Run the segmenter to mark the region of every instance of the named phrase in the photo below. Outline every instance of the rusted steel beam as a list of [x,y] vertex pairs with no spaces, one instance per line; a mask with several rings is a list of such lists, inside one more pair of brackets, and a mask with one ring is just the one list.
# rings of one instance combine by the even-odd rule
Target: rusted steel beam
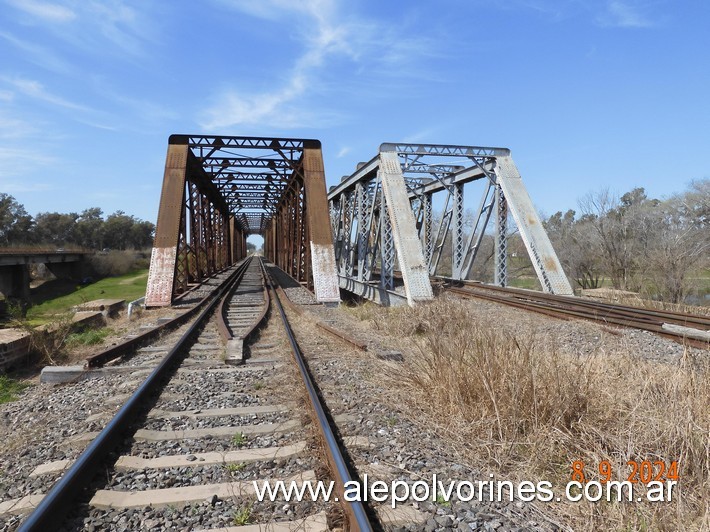
[[159,224],[155,234],[169,234],[170,251],[164,251],[164,262],[173,264],[172,276],[168,271],[162,297],[148,299],[152,306],[168,304],[191,283],[199,282],[246,255],[246,235],[256,233],[263,234],[265,255],[304,285],[316,291],[316,297],[321,301],[340,301],[328,212],[320,141],[315,140],[195,135],[172,135],[169,150],[182,155],[179,167],[183,181],[172,184],[170,205],[161,197],[161,209],[172,212],[175,219],[168,229]]
[[303,156],[303,177],[306,201],[307,236],[310,245],[307,250],[312,260],[306,262],[306,270],[311,269],[316,297],[320,302],[340,301],[340,296],[329,213],[322,152],[319,148],[305,148]]
[[166,306],[172,303],[174,283],[176,275],[178,250],[184,206],[184,193],[187,169],[188,146],[169,144],[167,154],[159,209],[146,293],[146,306]]

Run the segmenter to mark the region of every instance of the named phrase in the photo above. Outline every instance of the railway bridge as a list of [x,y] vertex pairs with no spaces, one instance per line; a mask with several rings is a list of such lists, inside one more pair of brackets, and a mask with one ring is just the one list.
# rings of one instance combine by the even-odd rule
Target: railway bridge
[[[413,304],[433,298],[430,276],[441,275],[459,280],[467,279],[479,254],[484,235],[492,235],[495,242],[495,285],[507,286],[509,214],[513,217],[544,291],[555,294],[573,293],[507,148],[424,144],[381,144],[378,153],[328,192],[320,141],[308,139],[196,135],[171,135],[169,141],[146,297],[146,306],[174,305],[189,289],[246,256],[246,238],[254,233],[264,238],[264,255],[304,286],[312,290],[320,303],[340,302],[340,288],[386,305]],[[472,229],[464,227],[464,196],[481,194]],[[441,260],[446,246],[451,246],[451,268],[443,273]],[[440,204],[442,214],[434,221],[435,207]]]

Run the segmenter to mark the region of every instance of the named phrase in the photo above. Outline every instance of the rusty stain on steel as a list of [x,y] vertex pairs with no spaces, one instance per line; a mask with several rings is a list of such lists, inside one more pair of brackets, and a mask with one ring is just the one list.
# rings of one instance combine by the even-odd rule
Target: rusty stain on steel
[[154,247],[162,250],[152,255],[146,304],[150,306],[169,305],[192,284],[201,282],[246,256],[247,235],[260,233],[264,238],[264,251],[266,256],[308,288],[315,289],[318,301],[340,301],[328,212],[321,147],[318,140],[301,139],[197,135],[170,135]]

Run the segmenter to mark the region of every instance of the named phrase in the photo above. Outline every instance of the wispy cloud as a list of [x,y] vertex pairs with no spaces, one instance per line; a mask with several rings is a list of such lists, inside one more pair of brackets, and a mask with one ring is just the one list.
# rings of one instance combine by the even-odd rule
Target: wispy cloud
[[38,81],[19,78],[2,77],[1,80],[10,85],[18,92],[24,96],[36,99],[52,105],[67,109],[76,111],[91,112],[92,110],[84,105],[78,104],[51,93]]
[[345,146],[340,149],[336,155],[336,158],[341,158],[350,153],[351,149],[350,147]]
[[[99,35],[122,51],[135,55],[143,55],[145,42],[151,42],[157,21],[149,25],[142,16],[140,11],[133,7],[127,2],[120,0],[109,2],[102,0],[84,1],[81,15],[87,22],[95,24]],[[139,5],[145,10],[146,3],[142,1]]]
[[[0,147],[0,165],[3,169],[3,178],[24,176],[41,167],[46,168],[56,163],[57,159],[46,152],[40,149],[20,147],[3,147]],[[0,190],[11,192],[22,192],[26,191],[27,187],[36,187],[37,183],[33,184],[29,184],[25,182],[19,182],[3,180],[0,184]]]
[[[8,182],[0,182],[0,190],[10,194],[39,192],[51,190],[56,188],[47,183],[30,183],[22,182],[24,183]],[[0,155],[0,161],[3,159]]]
[[97,83],[97,88],[103,97],[111,101],[123,110],[127,111],[130,116],[135,120],[136,126],[143,128],[155,124],[164,125],[166,121],[172,121],[180,118],[180,114],[176,109],[155,101],[140,98],[136,98],[120,92],[116,91],[114,87],[102,81]]
[[115,126],[103,123],[109,118],[106,113],[64,98],[47,90],[43,84],[35,80],[24,79],[24,78],[0,76],[0,81],[10,85],[14,91],[13,100],[18,96],[42,102],[63,111],[71,111],[71,120],[94,128],[106,130],[116,130]]
[[63,73],[69,72],[71,68],[68,63],[50,50],[36,44],[21,39],[10,33],[0,31],[0,38],[4,39],[21,51],[26,53],[30,61],[38,65],[53,71]]
[[30,15],[52,23],[65,23],[74,20],[77,16],[73,10],[65,6],[60,4],[35,0],[8,0],[8,3],[18,9]]
[[224,89],[213,98],[213,104],[203,111],[198,121],[204,129],[226,128],[239,125],[257,125],[286,128],[297,127],[324,127],[343,117],[333,113],[312,111],[304,108],[303,97],[316,88],[322,93],[328,91],[327,84],[315,81],[336,58],[356,62],[368,62],[386,66],[398,72],[420,54],[431,52],[435,47],[432,42],[427,44],[374,21],[359,19],[341,14],[343,7],[338,0],[304,0],[297,2],[286,0],[265,0],[258,2],[243,0],[215,0],[219,5],[226,6],[251,16],[302,29],[298,36],[302,51],[293,64],[285,80],[277,90],[257,92],[231,87]]
[[554,22],[562,22],[576,16],[591,17],[592,21],[601,27],[644,28],[649,28],[657,25],[657,21],[652,17],[651,11],[658,3],[667,3],[667,0],[469,0],[478,3],[484,7],[494,7],[498,9],[509,11],[526,11],[536,13]]
[[402,142],[406,143],[429,142],[433,139],[437,137],[438,131],[441,128],[428,128],[417,131],[405,136]]
[[38,132],[37,127],[26,120],[11,116],[0,110],[0,139],[7,141],[12,141],[25,139],[30,136]]
[[[42,2],[38,0],[4,0],[28,16],[23,23],[35,26],[40,26],[83,52],[106,55],[116,49],[123,54],[134,56],[141,56],[145,54],[145,43],[153,42],[159,23],[154,19],[149,23],[146,16],[152,4],[132,0],[86,0],[57,3]],[[23,47],[36,55],[37,50],[30,50],[26,42]]]
[[647,28],[652,27],[656,24],[648,16],[642,12],[644,6],[626,1],[616,0],[612,0],[607,3],[605,11],[598,16],[597,21],[602,26],[629,28]]
[[305,122],[312,122],[314,117],[298,109],[293,102],[308,90],[311,74],[321,66],[328,55],[335,53],[348,51],[346,38],[347,28],[338,24],[334,18],[335,4],[333,0],[307,0],[300,2],[292,2],[285,0],[266,0],[258,3],[241,0],[220,0],[222,4],[259,18],[273,20],[283,15],[297,16],[308,21],[310,27],[315,27],[314,33],[307,32],[305,39],[305,50],[295,63],[285,84],[280,88],[274,91],[252,94],[247,94],[242,91],[228,89],[216,98],[218,103],[204,113],[205,117],[201,120],[203,128],[210,129],[223,128],[238,125],[273,124],[283,127],[295,127]]

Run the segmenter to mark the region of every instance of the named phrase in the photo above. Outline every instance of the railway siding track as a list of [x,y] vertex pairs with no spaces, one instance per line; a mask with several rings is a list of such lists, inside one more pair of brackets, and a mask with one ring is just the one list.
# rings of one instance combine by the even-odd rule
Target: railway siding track
[[499,287],[477,283],[466,282],[461,285],[448,284],[445,289],[458,296],[466,298],[478,298],[500,303],[562,319],[576,318],[599,322],[612,326],[629,327],[649,331],[682,344],[702,349],[710,347],[710,318],[694,314],[647,309],[587,300],[581,298],[548,294],[529,290]]
[[[35,504],[37,508],[20,526],[19,530],[55,530],[59,519],[78,494],[83,502],[69,513],[66,530],[127,530],[151,528],[192,527],[216,529],[253,523],[275,530],[325,530],[343,523],[341,507],[331,502],[255,502],[253,480],[313,481],[328,478],[327,470],[337,471],[341,485],[350,479],[347,466],[334,460],[325,468],[317,451],[327,439],[326,454],[340,453],[332,436],[314,436],[314,420],[318,419],[318,398],[314,391],[299,391],[294,366],[284,347],[299,347],[276,319],[253,334],[267,312],[269,299],[258,260],[244,263],[240,286],[221,301],[218,314],[225,319],[202,326],[196,321],[182,338],[192,338],[191,346],[183,348],[160,345],[145,347],[131,360],[131,369],[113,373],[125,379],[113,391],[127,391],[113,396],[113,405],[123,404],[114,418],[110,416],[114,406],[95,412],[86,417],[82,430],[76,427],[57,445],[69,451],[52,455],[57,459],[38,464],[30,474],[32,493],[0,502],[0,517],[11,530],[20,520],[9,515],[25,515]],[[222,339],[239,342],[240,356],[244,339],[249,339],[247,363],[236,365]],[[353,530],[371,530],[368,517],[362,508],[346,510]],[[149,388],[150,381],[167,380],[156,396]],[[306,414],[302,405],[307,395],[313,403],[314,416]],[[103,466],[105,454],[112,454],[111,465]],[[105,473],[95,476],[96,468],[106,467]],[[207,306],[199,319],[211,312]],[[298,370],[308,378],[304,366]]]

